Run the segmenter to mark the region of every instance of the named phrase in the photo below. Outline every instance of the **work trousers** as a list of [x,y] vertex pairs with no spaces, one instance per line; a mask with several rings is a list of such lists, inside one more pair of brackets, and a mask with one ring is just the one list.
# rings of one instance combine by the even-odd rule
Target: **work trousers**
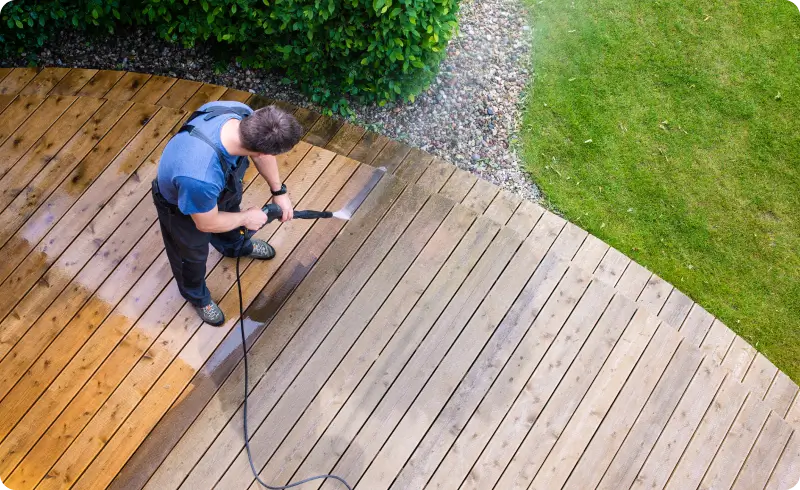
[[[170,265],[181,295],[194,306],[207,306],[212,300],[205,281],[206,267],[210,244],[223,255],[227,257],[245,256],[251,254],[253,247],[248,235],[244,235],[237,229],[222,233],[209,233],[198,230],[191,216],[181,213],[177,206],[170,203],[160,194],[156,179],[152,185],[152,193],[158,216],[163,239]],[[231,212],[239,212],[242,195],[241,180],[230,191],[224,192],[218,203],[218,211]]]

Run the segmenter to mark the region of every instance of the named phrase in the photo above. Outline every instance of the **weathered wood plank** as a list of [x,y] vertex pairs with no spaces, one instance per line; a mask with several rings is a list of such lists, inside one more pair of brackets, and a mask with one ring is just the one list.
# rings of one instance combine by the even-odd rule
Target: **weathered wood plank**
[[439,192],[442,195],[457,202],[461,202],[467,195],[478,180],[476,176],[462,169],[456,169],[451,175]]
[[609,250],[609,246],[595,236],[588,234],[580,248],[572,259],[572,264],[590,273],[594,273],[595,270],[601,262]]
[[747,393],[743,386],[732,377],[728,376],[695,432],[688,446],[682,455],[665,488],[676,490],[690,488],[696,488],[699,484],[745,400]]
[[[798,391],[798,387],[783,371],[778,372],[764,399],[767,404],[781,417],[785,417],[793,401],[797,397]],[[798,429],[800,426],[793,426]]]
[[376,166],[372,163],[389,141],[388,137],[368,131],[367,131],[353,149],[349,152],[348,156],[353,159],[368,165]]
[[774,469],[766,486],[766,490],[781,490],[795,488],[800,479],[800,432],[795,430]]
[[649,453],[641,455],[646,458],[630,488],[637,490],[663,488],[701,421],[719,390],[725,376],[724,370],[720,369],[713,361],[705,358],[683,397]]
[[395,172],[411,150],[409,146],[391,139],[384,147],[374,160],[371,165],[377,167],[383,167],[387,173],[393,174]]
[[733,485],[731,490],[741,490],[760,489],[765,487],[772,472],[792,433],[792,428],[777,415],[771,413],[762,429]]
[[695,303],[687,296],[674,287],[667,300],[658,315],[663,321],[677,329],[681,329],[683,324],[692,308]]
[[244,103],[248,103],[249,100],[253,94],[248,92],[229,88],[224,93],[219,100],[236,101]]
[[681,333],[689,344],[697,347],[701,346],[704,339],[708,333],[714,321],[714,317],[699,305],[695,303],[692,307],[682,325],[679,326],[669,323],[679,329]]
[[492,201],[485,213],[500,224],[505,225],[512,216],[522,201],[522,199],[506,190],[502,189]]
[[340,155],[348,155],[357,145],[364,135],[366,131],[365,129],[359,126],[345,122],[329,142],[324,146],[328,149]]
[[[462,204],[471,209],[477,213],[484,213],[499,191],[499,187],[485,180],[479,179],[473,186],[462,201]],[[493,218],[490,214],[489,218]]]
[[446,183],[456,169],[456,167],[439,158],[435,158],[433,160],[419,179],[418,178],[417,184],[427,189],[432,193],[438,193]]
[[[602,259],[594,272],[596,278],[612,286],[616,285],[630,263],[630,259],[615,248],[611,247]],[[629,298],[633,300],[634,298]]]
[[317,146],[324,147],[329,143],[343,125],[342,120],[327,116],[320,116],[316,123],[312,126],[304,137],[305,141]]
[[[654,274],[653,274],[647,282],[643,290],[637,300],[637,302],[647,308],[653,315],[658,315],[670,296],[673,286]],[[679,325],[669,325],[676,329],[679,328]]]
[[407,155],[396,171],[394,176],[410,183],[416,183],[425,171],[433,158],[432,156],[418,149],[414,148]]
[[756,356],[757,352],[752,346],[739,336],[734,336],[733,341],[722,362],[722,366],[733,374],[737,380],[742,381],[749,368]]
[[74,94],[78,96],[103,97],[106,97],[109,92],[123,76],[124,72],[120,71],[104,70],[99,70],[81,89]]
[[304,108],[298,108],[290,104],[282,104],[277,101],[271,101],[270,105],[274,105],[287,112],[292,113],[304,129],[304,137],[312,129],[321,115],[317,113]]
[[772,364],[762,353],[757,353],[742,381],[745,386],[752,394],[760,399],[764,399],[778,372],[777,367]]
[[712,325],[702,342],[700,346],[701,351],[718,365],[722,363],[734,339],[734,333],[718,320],[714,320]]
[[524,199],[513,215],[507,223],[506,226],[520,234],[522,236],[527,236],[544,214],[544,209],[537,205]]
[[[566,222],[558,238],[553,245],[553,250],[566,260],[571,261],[588,235],[588,233],[572,223],[567,221],[560,217],[557,218]],[[553,213],[546,212],[552,215]]]
[[[642,266],[635,262],[631,261],[628,265],[617,283],[616,288],[623,294],[633,300],[637,300],[648,282],[652,274]],[[650,312],[654,314],[656,312]]]

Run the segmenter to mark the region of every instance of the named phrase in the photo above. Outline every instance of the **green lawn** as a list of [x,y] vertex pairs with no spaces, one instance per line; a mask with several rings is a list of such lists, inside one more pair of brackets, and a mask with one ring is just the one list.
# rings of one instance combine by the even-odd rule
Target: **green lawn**
[[759,349],[796,381],[800,381],[800,52],[800,11],[787,0],[706,1],[574,0],[527,0],[533,20],[535,74],[528,97],[522,139],[527,168],[554,209],[636,260],[679,288]]

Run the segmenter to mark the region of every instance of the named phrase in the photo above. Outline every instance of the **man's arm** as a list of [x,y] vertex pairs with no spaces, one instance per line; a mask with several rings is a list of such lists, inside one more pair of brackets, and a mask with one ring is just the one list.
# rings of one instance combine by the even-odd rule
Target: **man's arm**
[[221,233],[233,230],[243,226],[251,230],[258,230],[267,222],[267,215],[260,209],[256,208],[252,208],[242,212],[221,212],[216,206],[211,210],[204,213],[197,213],[190,215],[200,231],[208,233]]
[[[268,183],[272,191],[280,191],[282,183],[279,173],[277,159],[272,155],[259,155],[252,158],[259,172],[265,179]],[[287,193],[283,195],[273,197],[273,202],[282,208],[283,214],[281,221],[284,222],[293,218],[293,205]]]

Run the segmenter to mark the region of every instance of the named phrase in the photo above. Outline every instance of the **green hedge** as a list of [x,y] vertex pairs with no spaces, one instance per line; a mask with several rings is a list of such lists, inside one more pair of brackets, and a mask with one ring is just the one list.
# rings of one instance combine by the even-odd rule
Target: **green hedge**
[[221,61],[237,61],[245,66],[280,70],[315,101],[341,111],[346,105],[343,96],[349,96],[363,102],[383,103],[399,98],[412,100],[432,79],[444,54],[448,41],[456,30],[457,0],[120,0],[112,1],[88,0],[48,1],[16,0],[4,9],[0,26],[0,41],[13,49],[29,49],[31,44],[41,44],[52,29],[71,24],[80,29],[106,28],[111,31],[122,22],[150,26],[164,39],[188,46],[207,41],[215,44],[225,55]]

